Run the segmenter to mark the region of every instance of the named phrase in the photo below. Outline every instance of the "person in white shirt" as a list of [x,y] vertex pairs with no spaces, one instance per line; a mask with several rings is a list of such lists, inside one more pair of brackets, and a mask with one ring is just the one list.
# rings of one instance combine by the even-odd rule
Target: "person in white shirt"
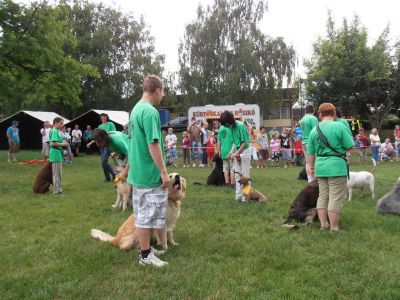
[[178,160],[177,153],[176,145],[177,141],[177,138],[175,134],[173,134],[173,128],[169,128],[168,130],[168,134],[165,139],[167,145],[168,153],[168,161],[170,161],[172,160],[176,168],[177,166],[177,158]]
[[381,144],[380,149],[380,158],[381,160],[386,159],[392,158],[393,156],[394,148],[389,138],[386,138],[384,143]]
[[82,134],[81,130],[79,129],[79,125],[76,124],[74,130],[72,130],[72,147],[74,154],[76,157],[79,156],[79,150],[81,146],[81,142]]
[[40,131],[40,132],[42,136],[42,152],[44,156],[44,161],[47,161],[48,159],[50,147],[49,146],[49,134],[52,127],[52,126],[49,121],[45,121],[43,124],[43,128]]

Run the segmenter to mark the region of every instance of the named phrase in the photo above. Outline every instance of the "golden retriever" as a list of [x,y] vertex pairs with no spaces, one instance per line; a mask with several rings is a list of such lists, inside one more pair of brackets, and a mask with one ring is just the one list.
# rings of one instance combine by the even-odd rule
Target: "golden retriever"
[[[113,208],[119,208],[122,206],[124,212],[127,209],[129,201],[131,198],[131,194],[132,188],[130,184],[128,183],[126,178],[121,179],[123,178],[118,177],[118,180],[116,184],[117,190],[117,196],[115,204],[112,205]],[[125,166],[116,167],[119,174],[123,171],[124,167]]]
[[267,197],[257,190],[251,187],[249,183],[251,180],[249,177],[245,176],[241,176],[239,181],[238,182],[243,185],[243,196],[245,197],[246,201],[246,202],[250,202],[252,200],[258,201],[260,203],[266,203],[267,201]]
[[[185,198],[186,188],[186,180],[177,173],[169,173],[170,182],[168,189],[168,205],[166,217],[165,228],[158,230],[153,230],[152,234],[157,240],[157,242],[165,251],[168,247],[168,243],[172,245],[177,245],[173,237],[173,229],[180,214],[181,201]],[[91,229],[91,236],[105,242],[108,242],[118,247],[122,250],[139,249],[139,244],[136,229],[134,225],[134,216],[131,214],[118,230],[117,234],[115,237],[96,229]]]

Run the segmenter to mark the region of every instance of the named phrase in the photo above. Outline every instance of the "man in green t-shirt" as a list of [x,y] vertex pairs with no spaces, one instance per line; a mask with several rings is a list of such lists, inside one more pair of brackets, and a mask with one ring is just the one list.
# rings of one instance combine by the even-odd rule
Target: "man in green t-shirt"
[[221,115],[220,119],[220,123],[228,129],[231,133],[233,145],[228,157],[234,161],[235,184],[236,184],[235,191],[235,200],[240,201],[246,202],[246,198],[244,196],[242,191],[243,187],[238,181],[240,180],[240,176],[245,176],[250,177],[250,153],[249,149],[250,143],[250,138],[247,127],[242,123],[244,122],[236,121],[232,112],[228,111],[224,111]]
[[140,252],[139,263],[143,265],[153,265],[159,267],[163,266],[167,264],[156,256],[157,250],[150,247],[150,237],[151,229],[163,229],[165,226],[165,221],[168,202],[167,188],[170,181],[165,164],[165,155],[159,114],[153,105],[159,105],[164,94],[164,88],[163,83],[160,78],[154,75],[148,75],[143,82],[143,94],[142,98],[134,107],[130,116],[129,129],[128,159],[130,165],[134,167],[134,172],[131,167],[128,176],[128,182],[133,185],[132,198],[136,231],[138,236],[141,253]]
[[305,108],[305,114],[301,120],[300,121],[300,125],[302,132],[302,145],[303,151],[305,158],[305,165],[308,181],[309,182],[311,182],[315,179],[309,174],[311,173],[309,163],[310,156],[308,154],[307,148],[309,135],[312,129],[318,124],[318,120],[314,115],[314,107],[312,104],[308,104]]
[[223,170],[224,174],[225,182],[227,186],[231,185],[235,185],[234,179],[233,166],[233,160],[228,157],[232,149],[233,141],[231,131],[226,126],[221,125],[218,132],[217,141],[217,145],[218,151],[220,155],[223,160]]
[[56,117],[53,121],[53,127],[49,133],[49,142],[50,146],[49,155],[49,160],[52,165],[52,178],[54,191],[52,192],[55,194],[63,194],[61,183],[62,172],[63,152],[63,148],[69,145],[67,142],[62,143],[62,137],[59,131],[64,127],[64,121],[61,117]]

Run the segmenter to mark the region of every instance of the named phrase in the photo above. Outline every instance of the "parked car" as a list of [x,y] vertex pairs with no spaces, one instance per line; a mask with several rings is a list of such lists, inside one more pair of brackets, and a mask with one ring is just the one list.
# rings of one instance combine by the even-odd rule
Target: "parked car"
[[179,117],[172,120],[171,120],[167,123],[163,124],[161,127],[161,129],[166,130],[168,130],[168,128],[173,128],[175,132],[181,132],[186,130],[188,125],[188,118],[186,117]]

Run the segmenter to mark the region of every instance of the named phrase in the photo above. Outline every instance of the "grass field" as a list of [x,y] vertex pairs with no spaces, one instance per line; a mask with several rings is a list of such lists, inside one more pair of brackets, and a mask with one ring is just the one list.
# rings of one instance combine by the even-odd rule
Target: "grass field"
[[[188,180],[188,190],[174,236],[180,245],[169,249],[163,258],[171,264],[163,269],[138,266],[137,251],[123,252],[88,235],[92,227],[114,234],[130,213],[111,209],[115,199],[115,190],[112,184],[104,183],[98,157],[80,157],[70,165],[64,165],[63,187],[65,196],[45,195],[32,195],[32,183],[40,166],[10,164],[6,162],[6,151],[0,154],[0,299],[241,299],[400,299],[400,216],[380,216],[375,210],[376,200],[372,200],[368,194],[363,197],[356,191],[351,202],[346,202],[342,211],[341,225],[345,233],[335,234],[320,231],[317,224],[295,231],[286,231],[280,227],[295,196],[305,183],[297,180],[298,168],[252,169],[253,186],[265,193],[270,201],[267,205],[237,203],[233,199],[233,189],[192,185],[194,181],[205,182],[210,169],[177,169]],[[390,190],[399,175],[400,163],[383,163],[376,170],[376,188],[378,198]],[[40,152],[23,152],[18,159],[40,158]],[[351,166],[352,170],[370,170],[370,166]]]

